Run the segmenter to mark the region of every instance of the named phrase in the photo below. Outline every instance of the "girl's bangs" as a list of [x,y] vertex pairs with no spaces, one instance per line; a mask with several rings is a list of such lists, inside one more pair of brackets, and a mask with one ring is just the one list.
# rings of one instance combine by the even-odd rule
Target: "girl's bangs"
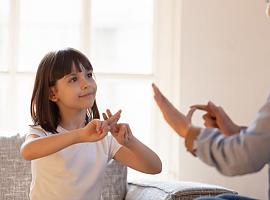
[[55,57],[55,61],[53,65],[50,82],[54,85],[56,81],[71,73],[73,64],[74,63],[77,72],[81,72],[82,70],[82,66],[86,71],[93,70],[91,63],[87,58],[87,57],[80,52],[76,50],[70,48],[68,49],[57,51]]

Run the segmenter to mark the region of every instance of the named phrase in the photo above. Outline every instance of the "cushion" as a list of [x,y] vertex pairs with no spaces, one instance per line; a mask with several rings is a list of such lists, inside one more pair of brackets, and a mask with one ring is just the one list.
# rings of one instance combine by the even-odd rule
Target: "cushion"
[[[0,200],[29,200],[29,192],[31,180],[31,162],[23,159],[20,154],[20,149],[21,145],[24,141],[24,138],[19,135],[8,137],[0,137],[0,166],[1,164],[0,173]],[[103,200],[119,200],[124,199],[126,192],[127,180],[127,168],[116,161],[112,160],[108,165],[104,177]]]
[[118,162],[118,161],[113,160],[108,164],[108,168],[107,166],[104,178],[104,188],[102,194],[103,200],[121,200],[125,199],[127,184],[127,167]]
[[30,162],[23,159],[20,155],[20,147],[24,140],[24,137],[21,137],[18,135],[10,137],[0,137],[0,161],[1,165],[0,172],[0,199],[8,199],[25,200],[29,199],[28,196],[30,186],[31,178],[31,169]]
[[144,180],[146,181],[138,180],[129,181],[128,186],[128,191],[126,196],[126,200],[184,200],[191,200],[198,197],[203,196],[212,196],[224,193],[237,193],[233,191],[219,186],[201,183],[194,182],[174,181],[154,181]]

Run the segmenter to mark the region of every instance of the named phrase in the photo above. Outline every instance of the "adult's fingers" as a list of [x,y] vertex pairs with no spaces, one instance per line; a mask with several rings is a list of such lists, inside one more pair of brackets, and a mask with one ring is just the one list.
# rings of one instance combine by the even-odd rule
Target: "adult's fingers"
[[153,83],[152,84],[153,91],[155,95],[158,94],[160,94],[161,93],[158,87]]
[[201,104],[196,104],[189,107],[192,109],[196,109],[206,111],[208,112],[209,110],[207,105]]
[[210,112],[211,112],[216,116],[220,115],[220,109],[221,107],[216,106],[213,102],[209,101],[207,105]]
[[162,99],[167,100],[166,98],[156,85],[153,83],[152,82],[152,86],[154,94],[154,98],[158,104],[159,104],[159,103]]
[[192,121],[192,117],[194,113],[196,110],[196,108],[191,108],[188,112],[186,116],[189,122],[191,123]]
[[217,124],[213,121],[211,120],[207,121],[205,121],[204,124],[205,127],[208,128],[218,128]]
[[208,113],[202,116],[205,122],[204,124],[207,128],[212,127],[213,127],[217,128],[217,124],[215,118],[214,118],[209,114]]
[[217,117],[215,116],[220,115],[220,108],[222,107],[217,107],[213,102],[209,101],[207,105],[201,104],[192,105],[190,108],[193,109],[191,108],[196,108],[196,109],[205,111],[209,113],[212,117]]
[[206,119],[217,120],[215,119],[217,118],[210,113],[208,112],[201,117],[206,120]]

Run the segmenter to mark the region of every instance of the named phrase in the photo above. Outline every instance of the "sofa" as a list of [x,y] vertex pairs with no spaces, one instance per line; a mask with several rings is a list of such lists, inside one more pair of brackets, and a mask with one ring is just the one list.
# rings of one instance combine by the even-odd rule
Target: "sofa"
[[[188,200],[201,196],[210,195],[216,195],[224,193],[236,193],[233,191],[219,186],[201,183],[177,181],[158,181],[141,180],[127,181],[127,168],[116,161],[111,161],[108,165],[104,178],[104,188],[102,194],[103,200],[120,200],[124,199],[129,200]],[[10,137],[0,137],[0,200],[29,200],[28,196],[31,179],[31,170],[30,161],[24,161],[20,155],[19,150],[24,138],[19,135],[15,135]]]

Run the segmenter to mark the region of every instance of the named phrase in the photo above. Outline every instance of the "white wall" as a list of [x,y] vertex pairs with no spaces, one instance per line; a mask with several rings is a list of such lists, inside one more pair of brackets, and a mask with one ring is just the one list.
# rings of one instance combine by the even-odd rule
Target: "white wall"
[[[181,94],[180,104],[183,111],[187,110],[189,105],[197,103],[205,103],[210,99],[218,104],[223,106],[233,119],[240,124],[249,124],[254,117],[256,112],[264,102],[270,91],[270,20],[264,15],[265,1],[243,0],[182,0],[182,14],[181,18],[182,22],[181,55]],[[268,176],[266,166],[261,172],[234,178],[222,176],[214,169],[207,166],[197,159],[186,153],[186,152],[181,142],[180,169],[180,179],[198,181],[222,185],[234,189],[244,195],[248,195],[260,199],[267,199]],[[198,113],[195,117],[195,122],[200,124]]]

